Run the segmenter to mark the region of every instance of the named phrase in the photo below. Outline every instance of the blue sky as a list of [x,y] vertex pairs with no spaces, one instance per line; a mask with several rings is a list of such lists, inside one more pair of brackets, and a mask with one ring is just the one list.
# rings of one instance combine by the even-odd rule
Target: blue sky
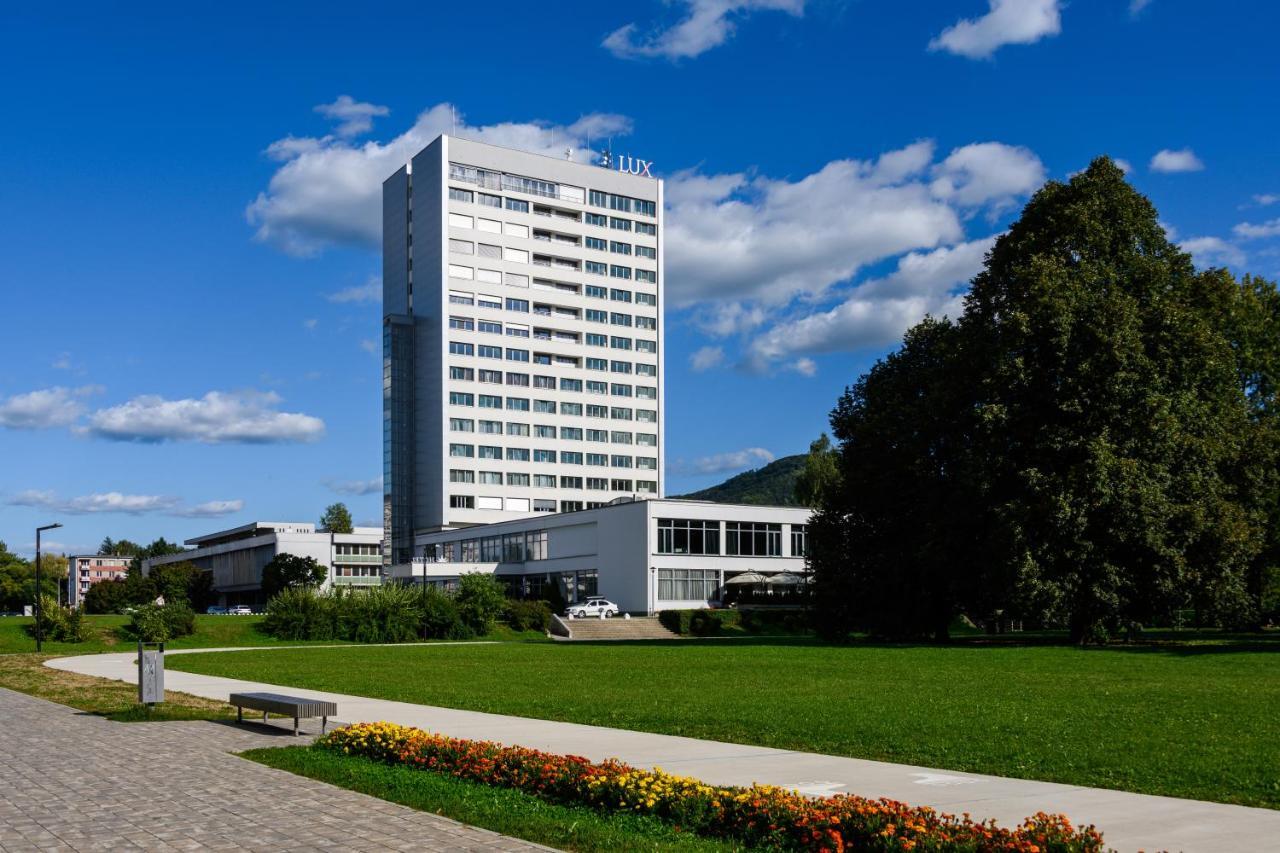
[[835,397],[926,312],[951,313],[986,248],[1043,180],[1064,178],[1102,152],[1126,161],[1132,182],[1156,203],[1168,230],[1202,263],[1280,277],[1280,80],[1273,46],[1280,14],[1271,3],[1205,5],[1184,0],[961,0],[896,4],[810,0],[638,0],[629,4],[395,4],[360,9],[321,3],[228,4],[192,10],[167,5],[64,4],[48,14],[29,8],[0,14],[0,71],[8,82],[0,150],[0,311],[7,343],[0,364],[0,539],[27,553],[37,524],[61,520],[54,547],[91,550],[104,536],[178,539],[255,519],[314,520],[328,502],[345,500],[359,522],[379,518],[380,390],[377,220],[379,180],[458,115],[462,134],[552,153],[612,136],[614,151],[651,159],[667,184],[667,492],[689,491],[804,447],[822,429]]

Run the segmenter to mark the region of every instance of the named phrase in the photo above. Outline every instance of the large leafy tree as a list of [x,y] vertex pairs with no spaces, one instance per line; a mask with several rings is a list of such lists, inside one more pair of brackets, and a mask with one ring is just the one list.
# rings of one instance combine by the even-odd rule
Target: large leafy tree
[[838,457],[827,434],[823,432],[820,437],[811,443],[803,467],[796,476],[795,489],[795,497],[801,506],[816,507],[821,506],[824,495],[838,487],[840,478]]
[[279,553],[263,567],[261,587],[264,596],[269,599],[284,589],[318,586],[324,582],[327,576],[327,568],[313,558],[286,553]]
[[887,633],[941,635],[944,617],[964,609],[982,616],[1001,610],[1052,624],[1067,624],[1076,640],[1099,638],[1126,622],[1162,621],[1178,608],[1193,607],[1205,617],[1234,624],[1251,618],[1267,573],[1267,515],[1274,512],[1274,388],[1277,328],[1273,285],[1250,280],[1239,286],[1224,270],[1197,274],[1189,257],[1169,242],[1149,201],[1128,186],[1120,170],[1104,157],[1067,183],[1047,183],[993,247],[955,325],[928,320],[908,334],[902,351],[881,362],[845,395],[831,418],[841,448],[844,485],[820,512],[813,545],[820,584],[844,585],[852,596],[825,620],[833,634],[862,623]]
[[353,523],[351,514],[344,503],[338,502],[327,507],[319,521],[319,527],[331,533],[338,533],[347,534],[353,532]]

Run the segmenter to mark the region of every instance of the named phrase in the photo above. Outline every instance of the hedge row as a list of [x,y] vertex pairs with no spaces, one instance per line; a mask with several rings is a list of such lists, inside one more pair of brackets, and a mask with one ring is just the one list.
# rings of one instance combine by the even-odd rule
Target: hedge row
[[465,575],[454,595],[432,587],[425,589],[388,584],[363,590],[322,593],[311,587],[291,587],[280,592],[268,603],[263,628],[270,636],[286,640],[343,640],[372,643],[394,643],[428,639],[464,640],[488,634],[498,619],[504,619],[516,630],[546,630],[550,620],[550,609],[540,601],[517,602],[505,600],[501,586],[488,575]]
[[714,636],[733,631],[752,633],[795,633],[809,630],[808,614],[795,611],[769,611],[714,609],[686,609],[682,610],[664,610],[659,613],[659,621],[672,632],[683,635]]
[[602,763],[488,742],[449,738],[417,729],[383,722],[352,725],[332,732],[316,742],[316,748],[436,772],[495,787],[517,789],[549,801],[652,816],[697,834],[736,840],[752,847],[804,851],[1018,851],[1022,853],[1092,853],[1103,850],[1101,835],[1092,826],[1076,830],[1064,816],[1039,813],[1015,829],[1000,828],[993,822],[978,822],[888,800],[871,800],[849,795],[810,799],[790,790],[771,786],[719,787],[657,771],[643,771],[613,760]]

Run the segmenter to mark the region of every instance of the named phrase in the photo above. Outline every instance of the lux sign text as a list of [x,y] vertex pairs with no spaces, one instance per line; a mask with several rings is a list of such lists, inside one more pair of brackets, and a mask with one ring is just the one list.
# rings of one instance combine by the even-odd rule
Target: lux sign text
[[644,177],[653,177],[650,170],[654,161],[646,161],[628,156],[619,156],[617,159],[618,171]]

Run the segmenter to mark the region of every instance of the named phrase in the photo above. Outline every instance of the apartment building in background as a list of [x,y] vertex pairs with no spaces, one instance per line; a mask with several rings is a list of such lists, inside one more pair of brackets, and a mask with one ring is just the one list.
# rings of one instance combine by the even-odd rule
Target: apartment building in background
[[641,161],[625,158],[600,166],[524,152],[442,135],[383,183],[384,558],[388,565],[408,563],[414,556],[414,534],[601,507],[621,498],[660,498],[663,493],[663,186]]
[[133,557],[95,554],[96,555],[76,555],[68,557],[68,602],[71,607],[76,607],[82,604],[85,596],[94,583],[110,580],[123,579]]

